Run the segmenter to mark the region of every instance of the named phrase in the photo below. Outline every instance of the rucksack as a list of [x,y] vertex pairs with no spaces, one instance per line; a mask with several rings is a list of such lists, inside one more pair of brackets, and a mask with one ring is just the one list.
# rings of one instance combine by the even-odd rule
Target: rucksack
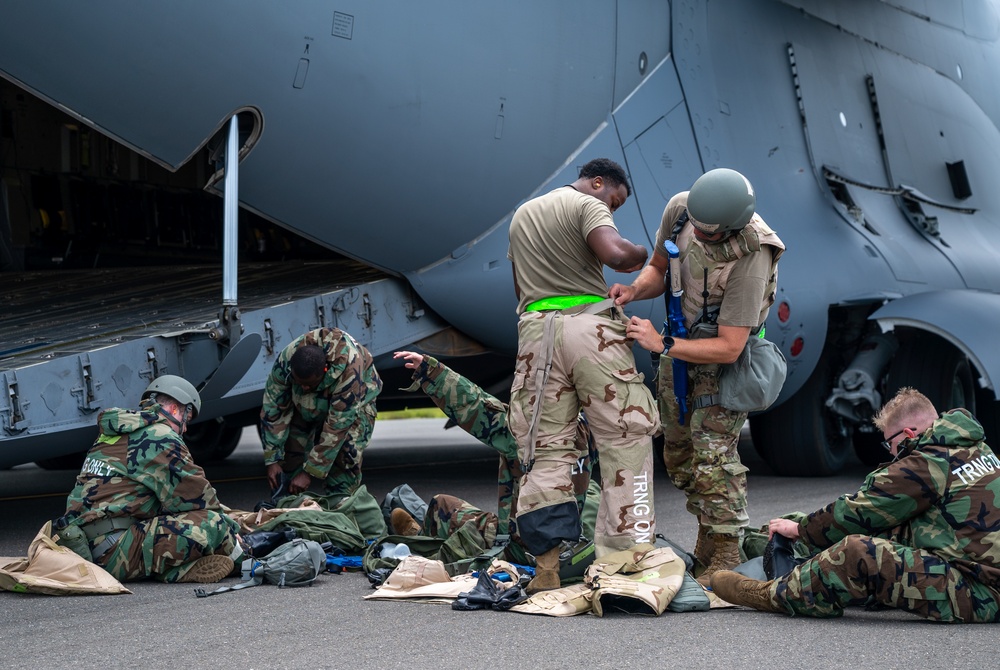
[[317,542],[300,538],[296,538],[282,545],[261,559],[249,558],[242,562],[242,581],[238,584],[219,588],[213,591],[206,591],[202,588],[195,588],[195,592],[198,597],[204,597],[224,592],[257,586],[263,583],[277,584],[279,588],[303,586],[310,586],[326,566],[326,554],[321,545]]

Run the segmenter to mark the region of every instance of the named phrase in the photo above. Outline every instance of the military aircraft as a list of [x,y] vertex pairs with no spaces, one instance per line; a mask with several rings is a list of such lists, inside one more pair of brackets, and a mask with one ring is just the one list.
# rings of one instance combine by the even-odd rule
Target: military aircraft
[[[0,466],[61,456],[89,445],[94,412],[103,406],[134,403],[147,380],[168,370],[206,385],[206,444],[253,420],[266,373],[282,343],[316,325],[340,325],[360,338],[388,371],[391,351],[412,346],[447,358],[495,391],[508,384],[516,338],[513,284],[506,254],[509,217],[521,201],[574,180],[578,167],[592,157],[607,156],[627,166],[635,193],[614,216],[624,237],[651,246],[666,201],[712,167],[733,167],[754,183],[759,213],[788,245],[779,269],[779,294],[765,330],[789,360],[788,378],[775,406],[750,418],[754,446],[779,474],[833,474],[855,453],[869,463],[881,458],[870,416],[896,388],[915,385],[942,407],[966,406],[997,436],[1000,353],[989,335],[1000,327],[1000,188],[999,4],[991,1],[932,3],[919,0],[666,0],[478,3],[327,0],[156,3],[48,1],[22,4],[0,22],[0,74],[11,83],[3,110],[3,145],[51,152],[55,165],[26,167],[23,153],[2,150],[8,286],[17,285],[0,349]],[[273,225],[329,255],[285,254],[279,263],[240,266],[234,232],[238,219],[258,233]],[[224,196],[225,218],[194,212],[175,197],[179,179]],[[87,271],[36,270],[23,259],[25,248],[36,257],[85,258]],[[121,270],[123,238],[139,230],[128,254],[146,266],[172,255],[174,265]],[[125,306],[111,323],[94,317],[109,304],[84,301],[105,291]],[[151,287],[180,286],[153,310],[136,309],[134,291],[153,302]],[[214,250],[223,278],[189,268],[191,260]],[[664,304],[656,299],[630,305],[627,312],[662,321]],[[30,111],[36,97],[65,120],[48,125]],[[45,323],[30,320],[39,293],[34,282],[46,282]],[[68,285],[79,304],[51,306]],[[608,271],[609,284],[631,278]],[[350,263],[324,264],[336,254]]]

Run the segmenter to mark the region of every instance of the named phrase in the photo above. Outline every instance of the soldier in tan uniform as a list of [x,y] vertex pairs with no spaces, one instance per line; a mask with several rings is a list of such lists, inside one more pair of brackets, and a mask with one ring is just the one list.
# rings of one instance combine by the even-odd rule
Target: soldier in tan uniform
[[596,159],[583,166],[575,182],[522,204],[511,219],[508,258],[512,261],[519,316],[517,361],[511,395],[509,426],[516,438],[524,472],[515,514],[517,530],[525,547],[536,557],[537,573],[528,588],[531,592],[559,587],[558,557],[564,543],[575,543],[580,535],[580,517],[570,478],[577,458],[577,414],[584,410],[599,451],[603,486],[594,538],[598,557],[654,538],[651,435],[657,431],[655,403],[635,365],[630,341],[625,334],[625,319],[608,298],[603,266],[622,272],[637,271],[646,262],[647,250],[621,237],[611,215],[631,194],[623,168],[609,159]]
[[[615,284],[609,293],[618,305],[662,295],[669,256],[663,242],[673,239],[679,250],[683,296],[682,309],[689,339],[680,339],[658,332],[650,321],[633,316],[626,332],[648,350],[660,355],[658,375],[658,401],[664,437],[664,460],[673,483],[687,495],[687,509],[700,520],[695,556],[707,568],[698,579],[707,587],[713,573],[739,565],[738,542],[749,521],[746,500],[746,467],[741,463],[736,446],[748,413],[721,407],[718,380],[721,366],[735,362],[750,338],[759,335],[775,297],[778,260],[785,246],[755,211],[755,194],[749,181],[737,171],[723,168],[709,171],[696,180],[690,191],[673,196],[664,210],[652,259],[630,286]],[[687,361],[688,389],[683,417],[674,390],[672,358]]]

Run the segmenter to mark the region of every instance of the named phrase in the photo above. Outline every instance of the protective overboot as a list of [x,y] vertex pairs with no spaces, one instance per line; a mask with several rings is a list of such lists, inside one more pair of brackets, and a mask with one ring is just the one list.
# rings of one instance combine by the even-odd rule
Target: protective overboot
[[560,564],[559,557],[563,545],[559,544],[540,555],[536,557],[536,575],[528,584],[525,590],[529,595],[542,591],[561,588],[561,583],[559,573]]
[[720,570],[711,576],[711,586],[714,593],[720,598],[729,603],[752,608],[760,611],[776,613],[787,613],[772,601],[770,591],[773,581],[760,581],[748,578],[736,572],[725,570]]
[[230,575],[234,569],[234,562],[230,557],[219,554],[212,554],[201,557],[194,561],[191,568],[177,581],[183,583],[215,583]]
[[739,553],[739,538],[732,535],[712,534],[711,539],[714,544],[710,562],[702,574],[696,580],[705,587],[709,587],[712,575],[722,570],[731,570],[741,563]]
[[501,590],[497,583],[486,570],[480,570],[477,583],[474,588],[467,592],[461,592],[452,604],[452,609],[465,611],[483,609],[490,609],[497,600]]
[[390,523],[395,534],[403,536],[417,536],[421,531],[421,525],[405,510],[401,508],[394,508],[390,515]]

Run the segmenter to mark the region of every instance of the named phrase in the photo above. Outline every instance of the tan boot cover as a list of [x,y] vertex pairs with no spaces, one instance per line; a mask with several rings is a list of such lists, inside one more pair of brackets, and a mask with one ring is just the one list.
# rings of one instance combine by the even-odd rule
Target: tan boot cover
[[594,589],[593,612],[601,617],[606,609],[618,609],[634,613],[658,615],[663,613],[682,586],[686,569],[685,564],[670,547],[656,548],[652,545],[643,543],[635,546],[631,550],[616,552],[600,559],[589,568],[585,580]]
[[8,591],[37,593],[53,595],[112,594],[132,593],[116,579],[101,567],[84,559],[68,548],[57,545],[52,539],[51,520],[43,526],[29,546],[27,558],[0,558],[0,588]]
[[512,607],[509,611],[531,614],[539,614],[559,617],[572,616],[592,611],[592,593],[590,585],[579,583],[553,590],[543,591],[533,595],[525,601]]

